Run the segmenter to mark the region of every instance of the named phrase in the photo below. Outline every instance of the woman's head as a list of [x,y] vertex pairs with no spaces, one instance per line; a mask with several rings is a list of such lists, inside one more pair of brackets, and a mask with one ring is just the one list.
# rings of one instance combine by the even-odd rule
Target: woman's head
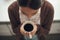
[[24,7],[28,7],[35,10],[39,9],[41,6],[41,4],[42,0],[17,0],[19,4],[19,6]]

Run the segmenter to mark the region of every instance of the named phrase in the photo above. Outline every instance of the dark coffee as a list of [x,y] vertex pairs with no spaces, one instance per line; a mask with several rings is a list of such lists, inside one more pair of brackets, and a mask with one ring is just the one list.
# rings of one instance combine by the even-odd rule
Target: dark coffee
[[31,24],[26,24],[24,27],[25,31],[29,32],[33,30],[33,25]]

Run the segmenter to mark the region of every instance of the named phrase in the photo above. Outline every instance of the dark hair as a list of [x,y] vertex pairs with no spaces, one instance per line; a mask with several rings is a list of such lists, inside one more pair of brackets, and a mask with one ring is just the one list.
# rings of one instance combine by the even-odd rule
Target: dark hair
[[28,7],[29,7],[35,10],[39,9],[41,6],[41,0],[17,0],[19,4],[19,6]]

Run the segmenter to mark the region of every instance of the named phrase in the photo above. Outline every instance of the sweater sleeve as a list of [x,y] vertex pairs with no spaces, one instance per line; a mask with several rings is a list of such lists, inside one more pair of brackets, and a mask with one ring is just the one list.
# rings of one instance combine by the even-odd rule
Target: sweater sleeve
[[[41,40],[39,39],[44,40],[43,36],[44,38],[49,32],[51,27],[52,21],[53,23],[54,14],[54,10],[51,4],[48,4],[50,5],[46,7],[48,8],[47,14],[44,20],[43,24],[39,25],[41,26],[37,25],[39,26],[38,28],[38,32],[37,36],[38,34],[38,39]],[[42,36],[42,37],[41,38],[41,36]]]
[[23,36],[20,32],[20,27],[21,25],[16,18],[17,17],[13,14],[15,13],[14,8],[14,4],[16,3],[14,3],[8,7],[8,13],[11,25],[13,31],[19,38],[19,40],[23,40]]

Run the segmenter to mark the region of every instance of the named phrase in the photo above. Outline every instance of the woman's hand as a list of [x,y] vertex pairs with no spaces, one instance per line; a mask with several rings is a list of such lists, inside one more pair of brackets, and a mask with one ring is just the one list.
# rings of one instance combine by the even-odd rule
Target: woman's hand
[[21,26],[20,28],[20,33],[25,36],[30,37],[33,35],[33,32],[29,32],[25,31],[24,30]]

